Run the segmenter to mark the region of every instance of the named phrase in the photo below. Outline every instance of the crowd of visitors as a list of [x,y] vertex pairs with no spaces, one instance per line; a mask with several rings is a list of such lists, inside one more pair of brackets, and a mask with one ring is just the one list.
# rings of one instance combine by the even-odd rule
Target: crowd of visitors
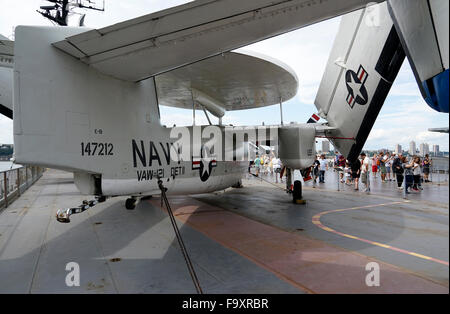
[[[270,154],[270,155],[265,154],[261,156],[256,156],[255,160],[249,164],[255,168],[255,175],[258,176],[261,174],[271,174],[271,175],[275,174],[276,182],[278,182],[278,178],[280,173],[281,173],[282,168],[282,164],[280,159],[275,156],[274,154]],[[250,173],[250,168],[249,171]]]
[[[363,152],[357,160],[350,164],[343,156],[336,153],[336,157],[334,161],[334,167],[340,174],[340,182],[349,185],[354,185],[354,190],[359,190],[362,183],[365,191],[370,191],[369,172],[372,172],[372,178],[376,180],[380,178],[381,183],[396,181],[398,189],[406,189],[406,193],[413,191],[417,192],[423,189],[421,184],[430,182],[429,176],[431,164],[431,160],[428,154],[422,159],[420,156],[413,156],[409,158],[401,154],[397,154],[388,152],[380,152],[369,157]],[[405,180],[405,185],[402,184]]]
[[[406,193],[413,191],[418,192],[423,189],[421,184],[430,182],[430,175],[431,160],[428,154],[423,158],[416,156],[408,157],[404,155],[387,152],[383,151],[369,156],[363,152],[354,162],[350,162],[336,152],[335,160],[331,163],[324,154],[317,156],[311,168],[311,176],[314,183],[325,184],[325,173],[331,168],[339,172],[339,182],[349,186],[353,186],[354,190],[370,191],[370,176],[374,181],[379,179],[381,183],[396,181],[399,190],[406,189]],[[258,156],[249,164],[255,168],[255,175],[266,174],[275,175],[275,182],[282,181],[282,161],[272,153]]]

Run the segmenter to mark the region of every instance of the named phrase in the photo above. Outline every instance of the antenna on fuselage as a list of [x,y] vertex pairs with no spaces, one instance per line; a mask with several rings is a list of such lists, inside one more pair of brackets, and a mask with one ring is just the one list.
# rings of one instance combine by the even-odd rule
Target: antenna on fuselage
[[[78,8],[94,10],[99,11],[105,11],[105,4],[104,0],[101,0],[102,4],[100,6],[95,2],[101,2],[94,0],[45,0],[48,2],[54,3],[54,5],[45,6],[41,6],[39,11],[37,10],[38,13],[60,26],[68,26],[68,19],[69,15],[74,14],[80,14],[73,11],[74,9]],[[83,26],[84,22],[84,15],[81,14],[82,16],[79,22],[79,26]]]

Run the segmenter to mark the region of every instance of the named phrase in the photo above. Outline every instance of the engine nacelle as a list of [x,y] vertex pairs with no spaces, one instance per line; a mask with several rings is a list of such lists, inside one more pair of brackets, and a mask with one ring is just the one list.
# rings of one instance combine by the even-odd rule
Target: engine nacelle
[[315,146],[315,139],[316,131],[314,126],[305,125],[288,126],[279,128],[278,138],[279,136],[279,156],[283,164],[287,167],[293,169],[304,169],[313,165],[316,153]]

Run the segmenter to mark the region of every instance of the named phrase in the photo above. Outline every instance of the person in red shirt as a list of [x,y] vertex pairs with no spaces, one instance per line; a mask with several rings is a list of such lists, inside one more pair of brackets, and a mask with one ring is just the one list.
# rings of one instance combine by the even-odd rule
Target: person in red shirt
[[376,154],[375,153],[372,159],[372,167],[373,177],[376,177],[377,176],[378,168],[378,158]]
[[339,173],[341,183],[344,183],[344,169],[346,165],[346,160],[344,156],[343,155],[339,155],[337,163],[336,168],[338,168],[337,170]]

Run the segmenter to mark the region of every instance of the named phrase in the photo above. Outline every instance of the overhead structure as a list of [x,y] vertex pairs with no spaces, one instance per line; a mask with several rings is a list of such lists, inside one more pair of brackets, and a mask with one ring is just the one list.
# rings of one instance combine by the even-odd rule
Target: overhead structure
[[246,51],[226,53],[156,76],[156,85],[159,104],[166,106],[191,109],[193,105],[193,101],[204,107],[215,116],[221,118],[227,111],[257,108],[278,104],[280,100],[287,101],[296,95],[298,87],[298,80],[294,71],[282,62],[257,53]]
[[[40,10],[37,10],[37,12],[54,23],[60,26],[67,26],[68,22],[69,16],[73,14],[78,14],[72,10],[75,8],[89,9],[99,11],[104,11],[104,0],[102,1],[102,5],[97,5],[95,0],[45,0],[48,2],[55,3],[52,5],[40,6]],[[79,21],[79,26],[83,26],[84,22],[85,14],[79,14],[81,17]]]
[[401,40],[419,88],[424,99],[431,108],[440,112],[449,113],[449,0],[434,0],[430,1],[390,0],[388,4],[389,11]]
[[217,1],[211,0],[199,0],[133,19],[100,29],[88,31],[57,41],[53,45],[101,72],[122,80],[139,81],[167,71],[233,50],[261,40],[265,39],[364,7],[370,1],[366,0],[313,1],[297,0],[248,0],[244,1],[228,0]]

